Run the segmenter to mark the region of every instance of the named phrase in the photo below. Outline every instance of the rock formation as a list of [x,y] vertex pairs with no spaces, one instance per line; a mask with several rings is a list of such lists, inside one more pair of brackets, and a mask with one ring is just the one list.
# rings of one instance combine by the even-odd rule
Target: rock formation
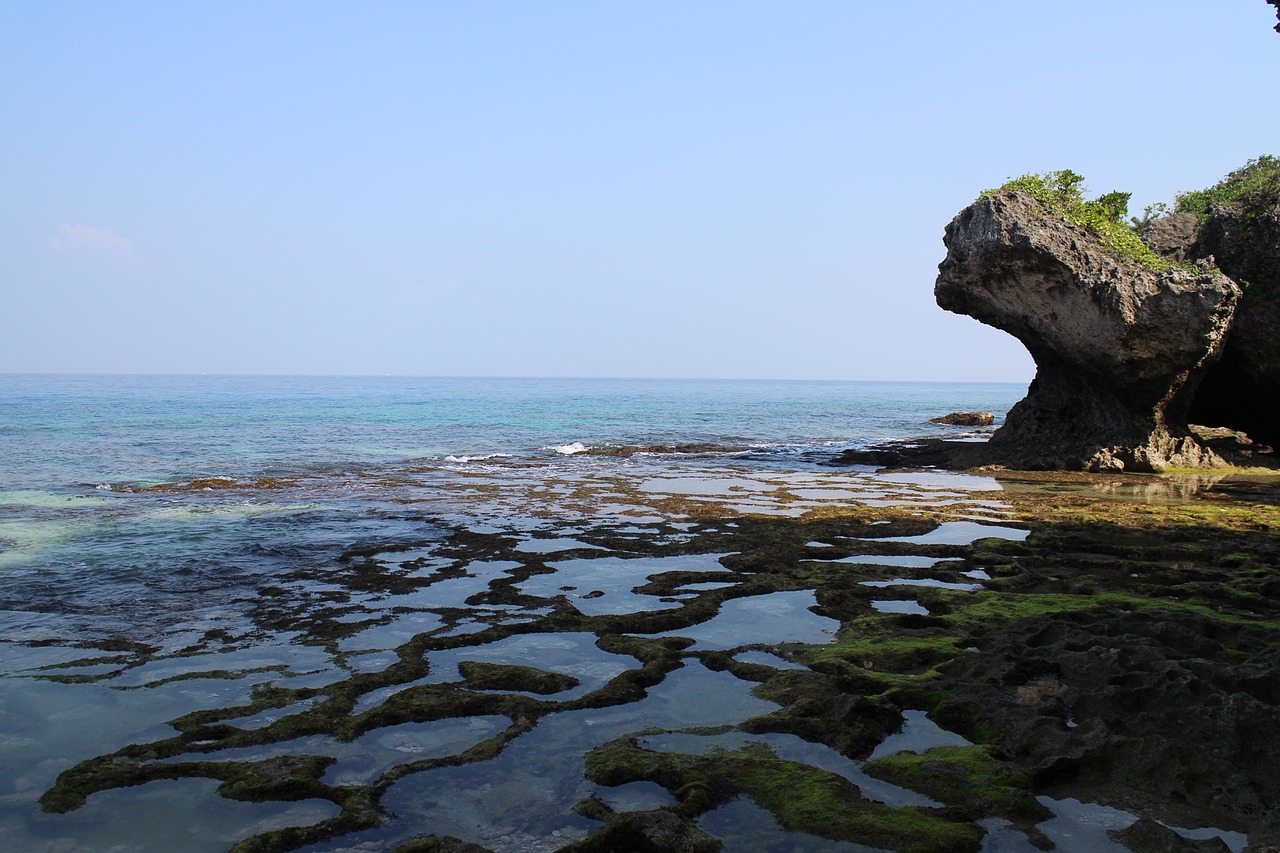
[[[1229,826],[1248,831],[1252,849],[1262,851],[1280,842],[1280,775],[1274,771],[1275,756],[1280,749],[1280,686],[1275,677],[1280,650],[1270,646],[1275,634],[1181,610],[1138,610],[1102,607],[985,629],[978,643],[982,652],[960,656],[941,669],[950,700],[930,716],[945,726],[959,726],[979,713],[1001,733],[1003,752],[1030,772],[1037,789],[1061,784],[1086,789],[1108,804],[1187,825]],[[1218,651],[1237,642],[1250,651],[1242,663],[1225,663]]]
[[1190,415],[1192,422],[1244,431],[1255,441],[1280,448],[1280,221],[1280,202],[1270,193],[1261,193],[1241,199],[1238,203],[1213,207],[1189,252],[1192,257],[1209,259],[1244,288],[1219,364],[1212,366],[1193,402]]
[[929,419],[931,423],[962,426],[988,426],[994,424],[995,416],[993,412],[984,411],[976,412],[953,412],[946,415]]
[[986,461],[1022,468],[1149,471],[1220,464],[1219,458],[1196,441],[1187,428],[1187,414],[1200,379],[1220,353],[1241,292],[1235,283],[1221,272],[1178,268],[1159,273],[1103,245],[1095,234],[1048,210],[1028,194],[1003,190],[983,197],[958,214],[945,230],[946,257],[940,266],[934,296],[943,309],[968,315],[1018,337],[1033,356],[1038,370],[1025,399],[1015,406],[988,445]]

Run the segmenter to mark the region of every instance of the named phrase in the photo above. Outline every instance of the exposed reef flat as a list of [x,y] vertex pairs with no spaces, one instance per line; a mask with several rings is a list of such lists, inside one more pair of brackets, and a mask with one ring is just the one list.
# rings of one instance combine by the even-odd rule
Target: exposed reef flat
[[[831,466],[868,465],[886,469],[909,469],[923,467],[935,467],[946,470],[986,474],[996,471],[1010,472],[1018,469],[1009,466],[1009,458],[1004,448],[983,440],[958,440],[953,437],[926,437],[886,442],[865,448],[847,449],[823,463]],[[1217,462],[1214,468],[1224,473],[1233,469],[1237,473],[1255,470],[1260,473],[1280,471],[1280,461],[1273,447],[1256,443],[1245,434],[1226,429],[1192,425],[1187,429],[1200,446],[1212,452]],[[1054,470],[1052,464],[1023,470],[1023,476],[1030,470]]]
[[[762,471],[726,466],[714,471],[657,473],[646,479],[517,480],[475,473],[458,479],[458,501],[526,522],[486,525],[437,515],[440,498],[399,506],[433,533],[419,542],[363,543],[337,560],[263,587],[253,626],[242,635],[212,634],[176,655],[139,643],[83,649],[26,675],[49,682],[152,693],[217,679],[257,681],[234,700],[176,715],[168,729],[67,767],[39,797],[47,822],[91,808],[103,797],[209,780],[224,801],[308,805],[316,817],[240,836],[235,851],[716,850],[738,829],[763,842],[811,837],[901,851],[978,851],[987,838],[1004,850],[1073,849],[1054,829],[1073,798],[1186,828],[1213,827],[1259,851],[1280,841],[1275,768],[1280,762],[1280,543],[1280,492],[1272,479],[1000,472],[985,474]],[[254,642],[263,634],[293,636],[331,666],[274,664]],[[36,653],[58,642],[48,636],[25,647]]]

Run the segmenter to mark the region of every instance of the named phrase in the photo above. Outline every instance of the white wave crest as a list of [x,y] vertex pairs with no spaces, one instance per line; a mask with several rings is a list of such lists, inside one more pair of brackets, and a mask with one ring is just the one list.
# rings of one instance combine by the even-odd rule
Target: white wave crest
[[470,456],[459,456],[451,455],[444,457],[443,461],[451,463],[467,463],[498,458],[510,458],[512,454],[500,453],[493,453],[491,454],[486,454]]
[[545,450],[551,450],[564,455],[571,455],[579,453],[586,452],[589,448],[580,442],[576,441],[571,443],[559,446],[550,446],[542,448]]

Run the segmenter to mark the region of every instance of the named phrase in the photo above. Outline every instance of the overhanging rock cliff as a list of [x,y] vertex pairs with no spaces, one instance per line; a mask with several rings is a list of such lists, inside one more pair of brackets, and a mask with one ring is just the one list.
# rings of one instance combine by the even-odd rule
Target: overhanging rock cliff
[[1104,245],[1096,235],[1053,212],[1027,193],[1005,190],[983,196],[955,217],[945,231],[946,258],[940,266],[934,294],[941,308],[972,317],[1014,335],[1028,348],[1038,368],[1026,398],[1014,407],[987,447],[984,461],[1018,468],[1153,471],[1174,467],[1206,467],[1223,463],[1194,439],[1187,428],[1187,414],[1198,383],[1221,352],[1241,290],[1221,272],[1176,267],[1160,273]]
[[1194,257],[1210,259],[1234,280],[1245,286],[1220,361],[1210,369],[1194,399],[1190,417],[1194,423],[1226,427],[1248,433],[1254,441],[1280,448],[1280,204],[1273,191],[1248,194],[1233,204],[1214,205],[1188,252]]

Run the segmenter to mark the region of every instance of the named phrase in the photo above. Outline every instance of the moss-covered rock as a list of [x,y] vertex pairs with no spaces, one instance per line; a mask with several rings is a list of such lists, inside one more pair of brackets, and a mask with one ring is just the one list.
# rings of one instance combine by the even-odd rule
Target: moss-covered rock
[[679,811],[693,817],[744,794],[772,813],[783,828],[836,840],[848,840],[910,853],[941,853],[945,851],[977,851],[983,831],[971,824],[951,822],[914,808],[891,808],[864,798],[858,788],[843,777],[810,766],[778,758],[765,744],[751,743],[737,749],[694,755],[652,752],[639,747],[634,738],[622,738],[591,751],[586,758],[586,775],[594,781],[611,786],[645,779],[664,786],[680,800]]
[[581,683],[577,678],[528,666],[491,663],[487,662],[464,660],[458,664],[459,671],[470,688],[481,690],[525,691],[545,695],[559,693],[577,686]]
[[986,745],[936,747],[921,754],[904,751],[868,762],[863,768],[868,774],[919,792],[949,805],[961,807],[975,819],[995,815],[1002,816],[1028,829],[1034,824],[1051,817],[1051,813],[1036,800],[1032,792],[1030,775],[1012,768],[997,758],[995,750]]

